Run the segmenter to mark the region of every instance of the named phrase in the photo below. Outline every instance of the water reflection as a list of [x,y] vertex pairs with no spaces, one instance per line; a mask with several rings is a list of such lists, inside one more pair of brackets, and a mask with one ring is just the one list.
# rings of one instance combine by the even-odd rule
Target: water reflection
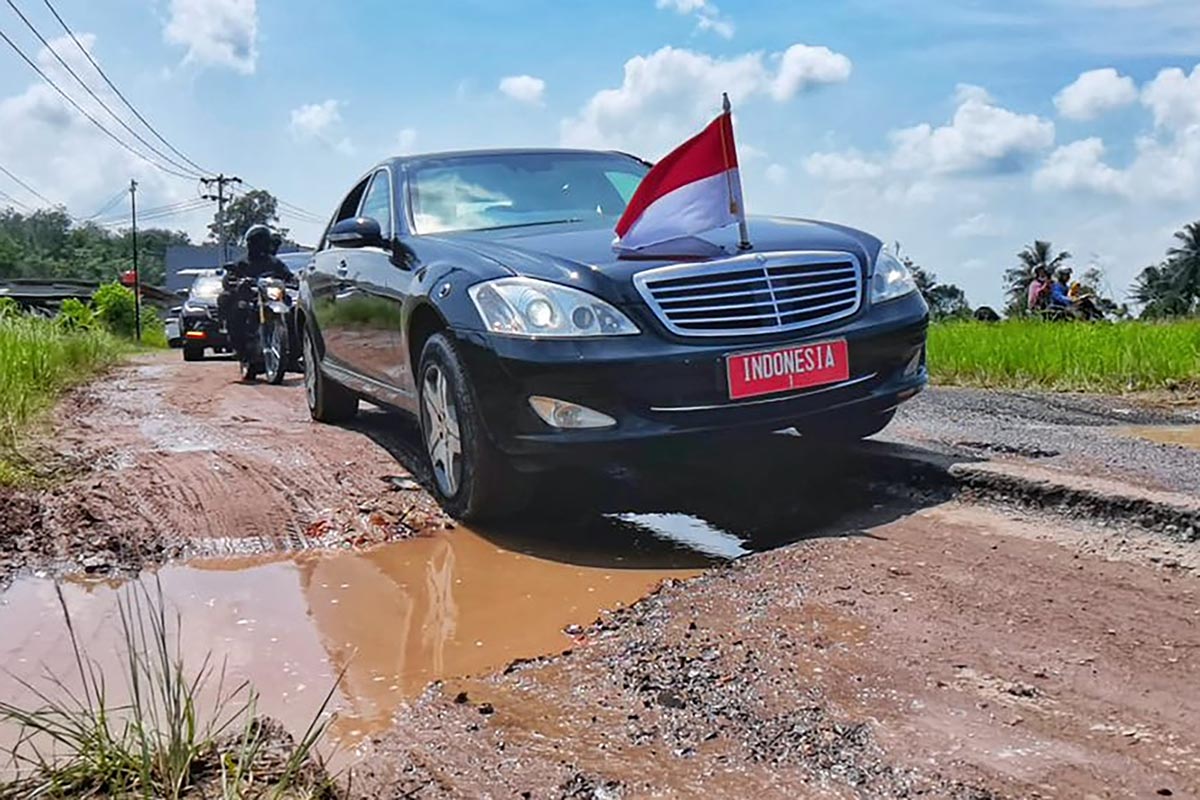
[[[353,740],[387,725],[396,706],[436,679],[489,672],[515,659],[556,652],[573,645],[563,628],[592,621],[601,610],[627,605],[645,594],[664,578],[694,576],[695,569],[631,569],[577,565],[507,549],[462,529],[360,552],[308,553],[293,558],[209,560],[162,568],[158,573],[168,604],[181,612],[186,663],[198,665],[210,649],[218,663],[226,662],[230,679],[248,679],[262,691],[261,711],[302,730],[339,673],[345,674],[334,701],[340,716],[333,729],[334,738]],[[50,582],[29,580],[16,583],[0,604],[0,662],[22,679],[39,676],[42,662],[61,675],[72,672],[71,651]],[[116,585],[77,582],[64,585],[67,602],[87,649],[105,670],[115,691],[121,689]],[[0,679],[0,698],[29,701],[13,680]]]

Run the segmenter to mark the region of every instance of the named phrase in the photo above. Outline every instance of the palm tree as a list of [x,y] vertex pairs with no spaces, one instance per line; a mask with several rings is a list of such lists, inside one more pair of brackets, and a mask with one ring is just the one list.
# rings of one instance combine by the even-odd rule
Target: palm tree
[[1175,233],[1174,237],[1178,244],[1168,249],[1166,263],[1170,270],[1175,291],[1191,305],[1194,300],[1200,296],[1200,221],[1186,224],[1183,229]]
[[1068,251],[1061,251],[1055,254],[1051,242],[1036,239],[1033,244],[1024,248],[1018,255],[1021,265],[1007,269],[1004,274],[1005,291],[1008,299],[1006,310],[1009,315],[1025,313],[1027,309],[1027,290],[1035,269],[1043,266],[1050,275],[1072,257]]
[[1190,303],[1177,289],[1170,266],[1165,263],[1146,267],[1136,278],[1130,293],[1131,298],[1143,307],[1140,315],[1144,318],[1158,318],[1182,315],[1188,312]]

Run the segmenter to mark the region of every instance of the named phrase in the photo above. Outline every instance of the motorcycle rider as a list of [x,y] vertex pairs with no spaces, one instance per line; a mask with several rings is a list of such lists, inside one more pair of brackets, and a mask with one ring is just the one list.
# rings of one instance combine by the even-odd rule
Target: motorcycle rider
[[245,233],[246,256],[227,268],[223,281],[224,290],[218,299],[218,309],[225,320],[232,348],[239,356],[243,355],[247,336],[253,332],[254,319],[250,313],[254,296],[254,287],[245,285],[243,278],[256,279],[267,276],[288,280],[292,277],[286,265],[274,255],[278,235],[266,224],[254,224]]

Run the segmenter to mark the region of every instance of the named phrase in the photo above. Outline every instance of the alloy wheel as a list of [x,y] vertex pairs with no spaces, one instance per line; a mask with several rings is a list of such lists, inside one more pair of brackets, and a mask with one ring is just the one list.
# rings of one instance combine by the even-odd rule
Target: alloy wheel
[[422,404],[425,420],[425,435],[428,452],[438,486],[445,496],[451,497],[458,491],[462,462],[462,444],[458,416],[447,378],[440,365],[434,364],[429,366],[425,373],[422,395]]

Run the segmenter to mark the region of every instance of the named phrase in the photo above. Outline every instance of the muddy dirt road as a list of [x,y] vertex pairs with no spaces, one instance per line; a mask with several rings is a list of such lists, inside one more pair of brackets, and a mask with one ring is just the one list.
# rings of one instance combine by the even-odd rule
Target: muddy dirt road
[[[1200,797],[1200,439],[1193,410],[1110,399],[934,390],[907,408],[882,438],[845,453],[816,453],[795,437],[775,435],[722,454],[673,447],[618,469],[555,475],[528,513],[501,526],[467,530],[450,525],[419,486],[425,479],[411,427],[398,416],[370,409],[347,430],[309,424],[301,388],[237,385],[232,362],[182,365],[173,355],[146,359],[69,398],[59,414],[54,450],[77,476],[49,491],[0,497],[0,663],[28,677],[69,659],[50,576],[65,574],[64,596],[97,659],[111,664],[121,581],[154,566],[165,596],[182,614],[188,657],[214,652],[263,691],[263,711],[301,728],[339,672],[333,736],[361,797]],[[0,697],[20,699],[14,683],[0,679]]]

